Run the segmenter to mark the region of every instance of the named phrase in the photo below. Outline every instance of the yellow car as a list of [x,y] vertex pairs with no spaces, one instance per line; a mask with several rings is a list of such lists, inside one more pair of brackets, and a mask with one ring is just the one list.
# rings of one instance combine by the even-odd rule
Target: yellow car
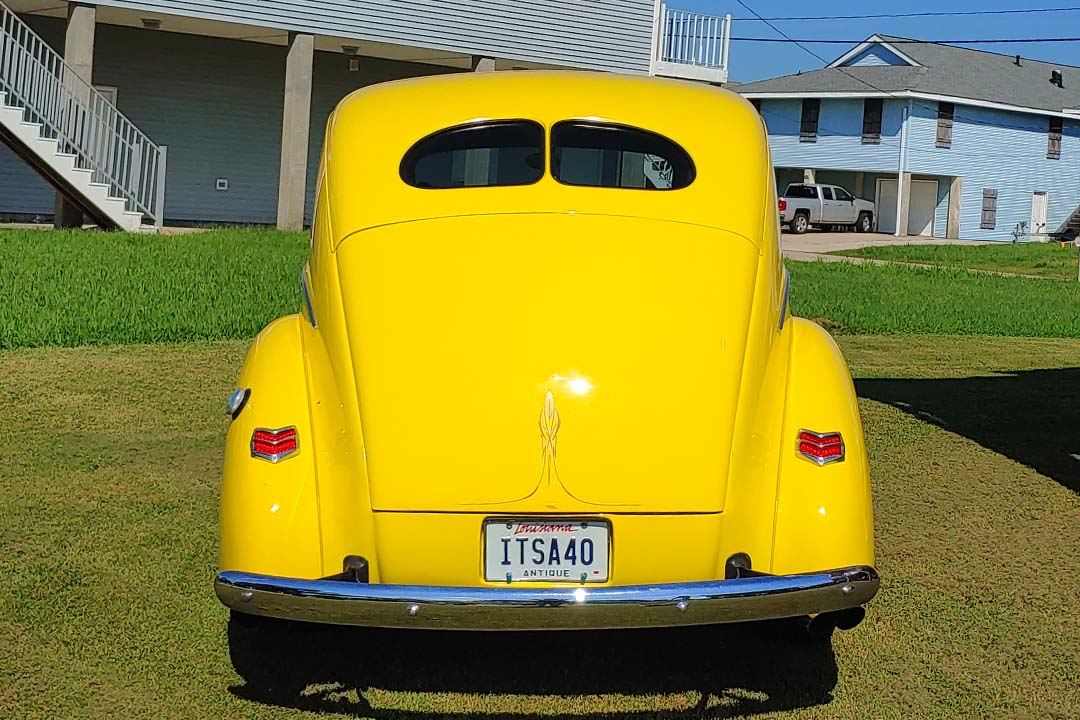
[[303,312],[276,320],[257,336],[231,399],[221,503],[221,571],[214,582],[219,600],[240,615],[379,627],[486,630],[623,628],[709,624],[786,617],[813,617],[812,628],[854,627],[877,588],[867,454],[853,386],[843,356],[824,329],[788,314],[788,279],[780,255],[777,200],[765,129],[751,105],[728,91],[695,84],[577,72],[505,72],[433,77],[372,86],[345,97],[329,121],[319,171],[310,256],[302,277]]

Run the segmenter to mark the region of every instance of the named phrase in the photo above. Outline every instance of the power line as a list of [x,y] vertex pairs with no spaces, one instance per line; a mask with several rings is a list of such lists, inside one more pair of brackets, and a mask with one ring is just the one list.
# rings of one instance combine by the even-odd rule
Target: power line
[[[1022,44],[1035,43],[1080,42],[1080,37],[1057,37],[1053,38],[1008,38],[986,39],[946,39],[924,40],[886,40],[891,45],[916,44],[925,44],[929,43],[961,45],[986,44],[1000,44],[1011,43]],[[731,37],[732,41],[773,43],[814,44],[833,44],[858,45],[865,42],[865,38],[859,39],[796,39],[786,35],[782,38],[742,37]]]
[[[736,0],[743,8],[760,19],[778,34],[827,66],[832,64],[820,55],[804,45],[802,41],[791,37],[771,22],[763,18],[751,7],[742,0]],[[892,92],[885,90],[862,78],[849,72],[844,67],[836,67],[835,69],[850,78],[874,90],[894,99],[902,99]],[[934,113],[939,113],[939,109],[920,103],[908,97],[908,102]],[[993,123],[977,120],[973,118],[967,118],[968,123],[992,127],[998,127]]]
[[999,15],[1052,13],[1080,11],[1080,6],[1060,7],[963,11],[937,11],[894,13],[885,13],[853,15],[807,16],[766,17],[758,16],[733,18],[733,20],[757,22],[820,21],[903,18]]
[[[742,0],[736,0],[740,6],[749,12],[783,38],[799,47],[814,57],[827,66],[830,62],[807,47],[799,40],[794,39],[767,19],[763,17]],[[870,84],[860,80],[868,85]]]

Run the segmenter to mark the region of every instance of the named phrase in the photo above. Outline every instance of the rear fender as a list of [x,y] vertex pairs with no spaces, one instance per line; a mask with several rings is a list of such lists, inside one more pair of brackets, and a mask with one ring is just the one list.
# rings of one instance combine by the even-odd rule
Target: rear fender
[[[220,568],[289,577],[319,578],[322,568],[312,432],[299,315],[289,315],[273,322],[258,335],[241,370],[238,387],[250,389],[250,397],[227,432],[221,503],[221,535]],[[296,426],[300,451],[275,463],[252,457],[250,444],[254,428],[275,429]]]
[[[873,565],[874,559],[871,491],[866,448],[856,395],[847,365],[837,345],[825,330],[808,320],[791,318],[791,329],[793,333],[781,451],[781,461],[777,495],[771,572],[778,574],[797,573],[850,566]],[[820,466],[802,457],[796,450],[798,432],[803,429],[818,432],[841,432],[847,452],[843,461]]]

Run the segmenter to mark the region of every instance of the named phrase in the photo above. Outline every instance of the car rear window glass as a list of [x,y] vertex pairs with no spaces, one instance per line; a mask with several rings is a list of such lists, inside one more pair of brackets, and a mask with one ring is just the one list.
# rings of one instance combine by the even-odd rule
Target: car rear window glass
[[539,181],[544,172],[544,128],[537,123],[520,119],[469,124],[446,129],[423,138],[409,149],[401,162],[400,173],[403,181],[412,186],[428,189],[440,189],[470,187],[527,185]]
[[653,132],[624,125],[586,121],[565,121],[555,125],[551,134],[551,164],[553,177],[559,182],[570,185],[655,190],[674,190],[686,187],[693,181],[696,173],[694,164],[688,153],[674,141]]
[[816,188],[812,186],[800,185],[793,184],[788,186],[784,197],[793,198],[802,198],[817,199],[817,195]]

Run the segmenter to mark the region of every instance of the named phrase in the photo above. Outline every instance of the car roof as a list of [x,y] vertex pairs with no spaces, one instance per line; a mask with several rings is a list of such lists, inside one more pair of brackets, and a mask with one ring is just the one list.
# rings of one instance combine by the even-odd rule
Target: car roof
[[[358,90],[343,99],[331,117],[326,137],[325,176],[328,185],[335,246],[348,234],[372,227],[432,217],[505,212],[594,212],[651,217],[720,226],[742,234],[759,234],[766,190],[772,183],[765,129],[753,106],[734,93],[698,83],[590,72],[564,71],[502,71],[443,75],[383,83]],[[698,173],[689,187],[669,192],[561,186],[547,175],[537,185],[436,190],[409,187],[398,174],[402,157],[415,142],[441,129],[487,119],[528,119],[548,127],[566,119],[587,119],[635,126],[666,136],[683,147],[693,158]]]

